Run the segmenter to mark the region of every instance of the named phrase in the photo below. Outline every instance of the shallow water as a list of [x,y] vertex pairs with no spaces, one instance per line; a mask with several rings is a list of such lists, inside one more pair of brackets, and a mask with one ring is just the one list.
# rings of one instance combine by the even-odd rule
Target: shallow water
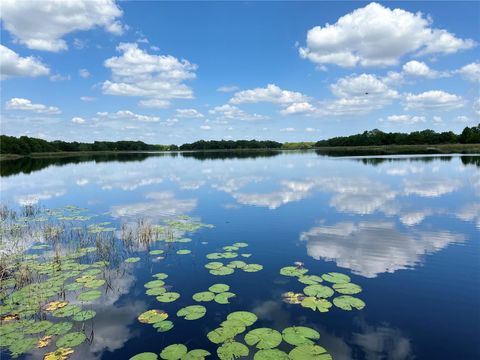
[[[206,339],[206,334],[218,326],[231,311],[244,310],[254,312],[259,318],[256,327],[270,327],[280,331],[291,324],[313,327],[321,333],[318,344],[326,348],[334,359],[479,359],[480,303],[480,157],[466,156],[325,157],[312,152],[290,152],[284,153],[244,154],[240,157],[216,153],[179,156],[137,155],[116,157],[28,160],[2,163],[2,204],[15,208],[32,202],[47,208],[59,208],[69,205],[87,208],[118,228],[139,218],[155,224],[167,218],[188,215],[203,223],[215,225],[191,234],[192,243],[175,243],[174,249],[191,249],[191,255],[176,255],[175,251],[156,263],[144,248],[133,249],[132,254],[142,259],[134,264],[121,263],[110,270],[111,290],[108,296],[90,305],[98,314],[86,325],[94,340],[77,347],[72,359],[127,359],[136,354],[147,351],[159,353],[165,346],[176,343],[186,344],[189,349],[202,348],[215,354],[217,346]],[[279,269],[301,261],[312,275],[334,271],[348,274],[363,290],[358,296],[367,304],[363,310],[343,311],[334,307],[326,314],[283,302],[281,295],[288,291],[300,292],[305,286],[294,279],[280,275]],[[253,255],[246,262],[263,264],[263,270],[253,273],[238,271],[226,276],[212,276],[204,266],[209,261],[205,256],[235,242],[249,243],[245,251]],[[215,283],[226,283],[236,295],[228,305],[202,303],[207,309],[206,317],[189,322],[174,315],[179,308],[194,304],[191,296]],[[180,300],[164,304],[145,294],[144,284],[158,271],[170,275],[165,282],[181,295]],[[138,322],[137,316],[148,309],[161,309],[169,313],[175,328],[159,334],[152,326]],[[35,350],[22,357],[41,359],[46,350]],[[162,249],[165,243],[154,243],[151,249]],[[9,359],[8,351],[3,350],[0,356]]]

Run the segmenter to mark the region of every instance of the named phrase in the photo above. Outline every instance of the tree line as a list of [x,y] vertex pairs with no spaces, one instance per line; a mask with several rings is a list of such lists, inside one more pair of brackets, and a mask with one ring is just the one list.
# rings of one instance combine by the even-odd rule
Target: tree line
[[475,144],[480,143],[480,124],[472,127],[465,127],[462,132],[458,135],[450,131],[438,133],[432,130],[415,131],[410,133],[386,133],[376,129],[359,134],[348,136],[336,137],[314,143],[283,143],[267,140],[212,140],[208,141],[202,140],[191,143],[187,143],[180,146],[174,145],[157,145],[147,144],[141,141],[96,141],[92,143],[68,142],[58,140],[50,141],[24,136],[18,137],[0,135],[0,153],[26,155],[33,153],[78,152],[117,151],[166,151],[217,150],[260,149],[306,149],[317,147],[361,146],[406,145],[465,144]]

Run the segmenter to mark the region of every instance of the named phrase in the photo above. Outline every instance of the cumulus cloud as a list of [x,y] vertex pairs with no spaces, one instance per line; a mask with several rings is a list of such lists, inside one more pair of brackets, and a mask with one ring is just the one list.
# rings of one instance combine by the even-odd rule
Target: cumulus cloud
[[68,0],[58,1],[54,0],[28,1],[4,0],[2,4],[2,11],[1,18],[5,29],[11,33],[17,41],[32,49],[57,52],[68,48],[66,41],[61,38],[71,32],[88,30],[98,27],[103,27],[106,31],[119,36],[123,31],[123,26],[117,19],[122,16],[122,11],[116,4],[114,0],[99,0],[95,1],[85,0]]
[[9,100],[5,103],[6,109],[11,110],[16,110],[31,111],[35,113],[44,114],[60,114],[61,112],[58,107],[43,105],[45,104],[35,104],[31,102],[31,100],[23,98],[13,98]]
[[84,118],[80,117],[74,117],[70,120],[74,123],[79,124],[83,124],[87,121]]
[[436,78],[443,75],[439,72],[432,69],[428,67],[428,65],[423,62],[412,60],[403,65],[402,70],[403,68],[403,72],[407,75],[419,77],[424,77],[432,79]]
[[417,116],[402,114],[404,115],[393,115],[387,116],[387,120],[388,122],[397,123],[410,124],[414,124],[422,122],[425,122],[426,120],[425,116]]
[[417,94],[412,94],[410,93],[406,95],[405,100],[404,106],[406,110],[414,109],[423,110],[450,110],[463,107],[465,103],[464,99],[460,96],[443,91],[439,90],[432,90]]
[[97,114],[100,118],[117,119],[132,120],[144,122],[157,122],[161,119],[157,116],[153,116],[137,114],[132,112],[133,111],[125,110],[121,110],[114,113],[102,112],[98,112]]
[[309,98],[305,95],[301,93],[282,89],[274,84],[269,84],[264,88],[257,88],[236,92],[230,100],[230,103],[234,104],[266,102],[283,105],[301,102],[306,102]]
[[476,43],[470,39],[461,39],[443,29],[433,28],[431,19],[420,12],[414,13],[398,8],[392,10],[377,3],[371,3],[366,6],[355,10],[339,18],[335,24],[327,24],[323,27],[317,25],[307,32],[306,46],[299,49],[300,56],[319,65],[328,64],[335,64],[342,67],[365,66],[389,66],[397,64],[403,55],[447,54],[454,53],[460,50],[472,48]]
[[205,116],[197,110],[195,109],[176,109],[176,117],[183,118],[202,118]]
[[460,74],[463,78],[469,81],[476,82],[480,82],[480,63],[470,63],[455,71],[455,73],[456,73]]
[[38,59],[32,56],[26,57],[22,57],[12,50],[1,44],[0,45],[0,79],[6,79],[12,77],[35,77],[47,75],[50,73],[50,69]]
[[444,179],[419,179],[413,180],[409,179],[404,181],[404,191],[406,195],[416,195],[422,197],[439,197],[453,192],[458,190],[462,186],[462,182],[457,179],[450,179],[452,180]]
[[90,72],[86,69],[80,69],[79,72],[79,76],[83,78],[87,78],[90,77]]
[[251,114],[244,111],[235,106],[228,104],[223,105],[212,108],[214,109],[209,110],[209,114],[216,115],[219,119],[226,120],[242,120],[246,121],[263,120],[268,117],[255,113]]
[[104,63],[105,67],[109,68],[112,72],[112,80],[105,81],[102,85],[103,93],[111,95],[145,97],[139,104],[145,107],[163,108],[168,107],[170,99],[189,99],[193,97],[193,93],[190,87],[182,83],[186,80],[190,80],[196,77],[195,73],[197,66],[184,59],[180,60],[170,55],[152,55],[139,48],[137,43],[121,43],[117,48],[121,55],[107,59]]
[[315,107],[311,104],[307,102],[301,102],[299,103],[294,103],[283,109],[279,112],[283,115],[308,114],[313,113],[316,111]]

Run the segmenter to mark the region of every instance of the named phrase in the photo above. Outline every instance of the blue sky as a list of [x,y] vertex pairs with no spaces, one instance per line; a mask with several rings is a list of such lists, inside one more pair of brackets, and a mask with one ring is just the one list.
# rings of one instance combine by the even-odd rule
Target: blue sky
[[100,0],[96,1],[23,1],[6,0],[2,2],[1,75],[1,133],[11,135],[25,135],[53,139],[85,141],[102,140],[142,140],[149,143],[182,143],[202,139],[270,139],[282,141],[310,141],[377,128],[387,131],[409,131],[427,128],[458,131],[467,126],[476,125],[480,119],[479,2],[323,2],[173,2]]

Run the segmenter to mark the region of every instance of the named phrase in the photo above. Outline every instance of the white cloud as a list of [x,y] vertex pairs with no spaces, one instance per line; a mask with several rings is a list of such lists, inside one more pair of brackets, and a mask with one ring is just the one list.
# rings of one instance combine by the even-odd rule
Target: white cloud
[[121,56],[109,58],[105,61],[104,65],[112,71],[112,80],[107,80],[102,84],[103,93],[113,95],[143,97],[148,98],[138,103],[142,106],[164,108],[168,106],[171,99],[188,99],[193,98],[193,93],[190,87],[184,84],[183,81],[194,79],[196,76],[195,71],[198,67],[184,59],[180,60],[170,55],[152,55],[139,48],[137,43],[121,43],[116,49],[123,54]]
[[70,75],[66,75],[56,74],[49,77],[50,81],[57,82],[62,81],[66,81],[71,79]]
[[456,191],[462,187],[462,182],[457,179],[450,179],[452,180],[444,179],[418,179],[414,180],[404,180],[404,193],[407,195],[416,195],[422,197],[439,197]]
[[88,102],[95,101],[96,99],[95,97],[83,96],[81,96],[80,99],[81,101]]
[[460,74],[463,78],[469,81],[476,82],[480,82],[480,63],[470,63],[472,64],[468,64],[457,70],[454,72]]
[[79,72],[79,76],[83,78],[87,78],[90,77],[90,72],[86,69],[80,69]]
[[208,125],[203,125],[199,127],[201,128],[199,129],[204,130],[211,130],[212,128]]
[[79,124],[83,124],[87,121],[83,118],[79,117],[74,117],[70,120],[74,123]]
[[35,104],[31,102],[31,100],[23,98],[12,98],[5,103],[6,109],[11,110],[17,110],[30,111],[41,114],[61,114],[60,108],[52,106],[48,106],[41,104]]
[[202,118],[205,116],[204,115],[195,109],[176,109],[176,116],[180,118]]
[[279,130],[282,132],[294,132],[295,130],[295,128],[291,127],[286,127],[288,128],[283,128]]
[[371,74],[362,74],[360,75],[353,75],[339,79],[336,83],[330,85],[330,88],[333,94],[340,98],[367,97],[377,97],[387,99],[392,99],[398,97],[397,91],[389,88],[382,80]]
[[230,103],[236,104],[247,103],[269,102],[274,104],[287,105],[289,104],[308,101],[309,98],[305,95],[299,92],[295,92],[281,89],[281,88],[274,84],[269,84],[264,88],[258,88],[240,91],[234,94],[234,96],[230,99]]
[[314,113],[316,109],[315,108],[314,106],[307,102],[301,102],[299,103],[294,103],[283,109],[279,112],[283,115],[308,114],[313,113]]
[[220,119],[227,120],[243,120],[247,121],[258,120],[263,120],[268,117],[261,115],[255,113],[251,114],[244,111],[235,106],[228,104],[224,105],[215,107],[209,111],[210,114],[215,115]]
[[475,42],[469,39],[463,40],[445,30],[432,28],[431,20],[419,12],[415,14],[398,8],[393,10],[376,3],[371,3],[366,6],[355,10],[339,18],[335,25],[327,24],[323,27],[316,26],[309,30],[307,34],[306,46],[299,49],[300,56],[317,64],[335,64],[343,67],[364,66],[388,66],[397,64],[402,56],[409,54],[417,55],[428,54],[448,54],[473,47]]
[[403,68],[403,72],[407,75],[420,77],[424,77],[432,79],[441,76],[441,74],[437,71],[433,70],[430,68],[423,62],[412,60],[403,65],[402,70]]
[[131,120],[145,122],[157,122],[161,119],[157,116],[153,116],[137,114],[132,112],[133,111],[125,110],[121,110],[114,113],[102,112],[98,112],[97,115],[102,118],[114,119]]
[[463,107],[465,102],[463,98],[457,95],[448,93],[440,90],[432,90],[417,94],[407,94],[405,98],[405,102],[404,106],[406,110],[414,109],[425,110],[450,110]]
[[304,131],[309,132],[317,132],[320,130],[315,128],[309,127],[308,127],[304,129],[306,130]]
[[222,92],[226,93],[233,92],[239,90],[239,87],[234,85],[224,85],[226,86],[222,86],[217,89],[218,92]]
[[426,118],[423,116],[417,116],[402,114],[404,115],[393,115],[387,116],[387,121],[394,123],[415,124],[421,122],[425,122]]
[[12,50],[1,44],[0,45],[0,79],[6,79],[12,77],[35,77],[47,75],[50,73],[50,69],[38,59],[32,56],[26,57],[22,57]]
[[32,49],[57,52],[68,48],[66,41],[61,38],[70,32],[89,30],[99,26],[112,34],[119,35],[123,32],[123,27],[117,19],[122,16],[122,11],[116,4],[114,0],[64,0],[60,1],[52,0],[29,1],[3,0],[1,17],[4,28],[10,32],[17,41]]

